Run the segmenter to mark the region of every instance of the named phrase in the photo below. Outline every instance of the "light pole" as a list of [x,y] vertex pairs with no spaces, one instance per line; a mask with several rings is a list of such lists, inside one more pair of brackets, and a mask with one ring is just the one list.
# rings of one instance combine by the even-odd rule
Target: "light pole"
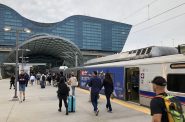
[[30,58],[28,57],[24,57],[23,51],[31,51],[28,49],[21,49],[22,53],[21,55],[23,56],[19,57],[20,59],[21,57],[21,68],[24,69],[24,64],[23,66],[24,62],[24,58]]
[[22,51],[22,56],[18,58],[21,59],[21,69],[24,69],[24,63],[27,61],[24,59],[28,59],[30,57],[24,57],[23,53]]
[[30,30],[26,28],[14,28],[7,26],[8,27],[4,27],[4,31],[8,32],[9,31],[15,31],[16,33],[16,60],[15,75],[15,93],[13,99],[13,100],[17,101],[18,99],[17,92],[17,88],[18,74],[18,47],[19,43],[18,45],[19,39],[19,34],[20,32],[31,33],[31,30]]

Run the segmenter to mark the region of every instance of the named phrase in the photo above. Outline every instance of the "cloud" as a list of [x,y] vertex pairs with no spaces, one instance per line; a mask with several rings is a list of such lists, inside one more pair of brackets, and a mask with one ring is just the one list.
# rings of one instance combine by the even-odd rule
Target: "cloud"
[[3,3],[11,7],[17,11],[22,15],[30,19],[38,21],[49,22],[53,22],[60,21],[72,15],[80,14],[81,15],[87,15],[96,17],[101,18],[108,19],[112,20],[121,21],[124,16],[124,14],[129,13],[126,11],[126,7],[122,7],[128,2],[121,0],[115,0],[111,2],[107,2],[107,0],[58,0],[47,1],[45,0],[29,0],[25,1],[19,0],[2,0],[2,4]]

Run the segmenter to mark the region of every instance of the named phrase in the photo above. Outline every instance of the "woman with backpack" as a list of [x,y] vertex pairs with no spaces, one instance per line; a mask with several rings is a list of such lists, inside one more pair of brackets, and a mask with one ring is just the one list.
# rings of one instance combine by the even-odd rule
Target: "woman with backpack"
[[68,115],[68,108],[67,97],[69,96],[69,92],[70,90],[65,82],[65,78],[60,78],[60,80],[58,84],[58,92],[57,90],[59,102],[59,107],[58,111],[61,112],[62,104],[62,100],[63,100],[65,105],[66,111],[66,115]]

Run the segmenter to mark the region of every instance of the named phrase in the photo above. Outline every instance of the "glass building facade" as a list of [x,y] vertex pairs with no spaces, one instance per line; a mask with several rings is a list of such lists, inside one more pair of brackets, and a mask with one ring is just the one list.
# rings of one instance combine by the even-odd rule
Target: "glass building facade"
[[89,57],[98,56],[99,54],[91,56],[91,52],[103,53],[107,54],[116,53],[121,51],[124,45],[129,33],[132,26],[128,24],[121,23],[102,19],[85,16],[79,15],[75,15],[67,18],[62,21],[54,23],[39,23],[25,18],[19,14],[14,10],[2,4],[0,4],[0,44],[7,45],[15,45],[16,39],[16,32],[12,31],[8,32],[6,32],[2,29],[6,26],[10,26],[14,28],[24,28],[24,27],[28,28],[33,32],[30,34],[20,32],[20,36],[19,39],[20,43],[31,38],[31,37],[36,35],[39,34],[43,34],[43,33],[62,37],[66,38],[70,40],[76,44],[82,52],[84,52],[88,51],[88,54],[83,54],[88,56]]

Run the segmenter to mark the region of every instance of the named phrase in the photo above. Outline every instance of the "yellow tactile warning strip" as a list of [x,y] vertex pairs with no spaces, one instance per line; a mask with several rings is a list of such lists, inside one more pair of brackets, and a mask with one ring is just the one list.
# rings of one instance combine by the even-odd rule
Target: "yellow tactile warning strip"
[[[141,106],[129,103],[118,99],[113,98],[115,99],[110,100],[113,102],[122,106],[136,110],[147,114],[150,114],[150,112],[149,108],[148,108]],[[77,88],[79,91],[89,94],[90,92],[87,90],[79,88]],[[101,97],[100,98],[105,100],[106,99],[104,95],[100,95]]]

